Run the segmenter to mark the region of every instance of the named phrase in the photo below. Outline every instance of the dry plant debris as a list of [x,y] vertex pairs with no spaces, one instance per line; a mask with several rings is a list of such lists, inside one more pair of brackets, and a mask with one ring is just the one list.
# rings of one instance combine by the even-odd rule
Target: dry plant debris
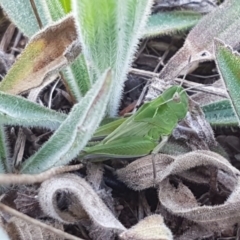
[[[143,190],[147,188],[152,187],[157,183],[158,191],[158,197],[161,204],[172,214],[186,218],[211,230],[222,229],[234,225],[240,221],[239,209],[240,203],[239,195],[240,187],[240,171],[234,167],[224,158],[220,155],[209,151],[194,151],[189,153],[174,157],[168,155],[160,154],[155,158],[157,175],[154,183],[151,161],[151,157],[144,157],[130,164],[123,169],[118,170],[118,177],[123,181],[131,188],[137,190]],[[184,182],[184,180],[200,185],[209,185],[209,195],[213,194],[212,192],[220,194],[225,193],[226,200],[221,204],[210,206],[201,205],[197,200],[191,190]],[[217,173],[216,178],[212,183],[212,178],[211,169],[217,168]]]
[[[124,240],[130,239],[141,240],[171,240],[202,239],[207,237],[211,239],[229,239],[239,235],[237,230],[240,219],[239,209],[240,203],[240,172],[225,158],[209,150],[218,146],[212,128],[206,120],[202,111],[196,103],[192,102],[187,116],[173,132],[174,139],[167,147],[175,154],[158,154],[156,158],[157,178],[153,180],[152,160],[150,155],[132,162],[124,168],[126,161],[114,160],[105,164],[87,164],[85,169],[80,169],[83,165],[74,165],[61,168],[54,168],[44,173],[33,175],[18,174],[0,175],[0,185],[12,184],[0,202],[1,226],[8,232],[12,239],[28,240],[37,236],[41,239],[102,239],[106,240],[118,238]],[[129,102],[137,101],[146,79],[139,79],[139,76],[161,78],[174,78],[182,68],[188,68],[189,55],[193,55],[191,63],[213,59],[211,39],[216,35],[217,29],[206,28],[207,32],[200,36],[199,32],[203,33],[204,24],[211,21],[211,15],[202,20],[202,25],[191,31],[182,50],[166,65],[163,63],[168,52],[175,51],[179,48],[179,36],[171,38],[166,37],[144,40],[134,65],[136,83],[127,89],[129,99],[123,99],[123,105],[129,106]],[[0,89],[15,94],[22,93],[39,86],[41,90],[48,84],[55,79],[58,71],[71,62],[81,50],[71,14],[60,26],[58,24],[32,38],[28,45],[33,48],[37,47],[42,53],[39,58],[34,59],[35,65],[34,69],[21,70],[14,88],[5,89],[4,82],[0,85]],[[230,1],[226,0],[220,9],[214,10],[216,1],[212,0],[199,0],[159,1],[155,0],[154,11],[160,8],[171,8],[180,7],[205,12],[213,10],[215,15],[222,17],[225,10],[230,9],[235,15],[235,8],[236,0]],[[40,104],[52,107],[57,110],[69,111],[73,103],[69,91],[60,83],[43,90],[39,97]],[[43,130],[26,128],[21,131],[24,136],[24,140],[20,138],[21,160],[37,151],[52,133]],[[193,100],[201,104],[226,97],[225,89],[219,84],[216,88],[208,85],[208,99],[204,91],[193,96]],[[239,152],[238,133],[225,137],[229,132],[223,134],[226,149],[237,159]],[[11,58],[6,54],[7,46],[13,44],[4,42],[4,49],[0,53],[3,69],[0,73],[4,74],[8,71]],[[236,36],[230,35],[236,26],[234,21],[231,31],[225,34],[228,43],[236,44]],[[176,141],[183,138],[188,147],[178,145],[184,152],[193,151],[185,154],[179,154]],[[184,82],[183,86],[192,87],[200,84],[177,78],[177,82]],[[21,52],[21,48],[14,43],[14,48],[11,52],[17,51]],[[9,136],[13,137],[18,128],[12,128]],[[19,58],[29,57],[25,49]],[[164,67],[162,73],[156,73],[160,64]],[[174,67],[174,59],[181,63]],[[185,127],[190,128],[190,132],[182,131]],[[61,174],[76,170],[74,174]],[[212,95],[216,90],[221,96]],[[201,40],[207,36],[207,43]],[[12,138],[12,146],[17,145]],[[19,184],[25,184],[24,188],[20,188]],[[9,37],[7,41],[11,41],[13,34]],[[40,89],[33,99],[36,100]],[[240,166],[239,159],[236,165]],[[213,66],[210,71],[215,71]],[[219,79],[218,75],[213,80]],[[16,37],[16,43],[20,44]],[[27,86],[22,83],[27,82]]]

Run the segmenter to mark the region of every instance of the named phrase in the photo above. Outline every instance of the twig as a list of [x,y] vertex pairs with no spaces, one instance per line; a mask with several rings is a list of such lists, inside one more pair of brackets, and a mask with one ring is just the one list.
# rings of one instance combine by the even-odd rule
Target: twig
[[11,40],[14,34],[15,30],[15,28],[16,28],[14,24],[11,23],[8,27],[3,36],[0,43],[0,49],[5,52],[7,51],[7,47],[8,47]]
[[51,89],[49,97],[48,108],[51,109],[52,103],[52,99],[54,90],[55,90],[58,83],[59,83],[59,78],[55,83],[53,87]]
[[44,181],[49,178],[61,173],[78,170],[78,169],[82,168],[83,165],[81,164],[77,164],[79,165],[68,166],[64,166],[51,168],[51,169],[39,174],[0,174],[0,184],[30,184],[39,183]]
[[35,16],[38,23],[40,29],[44,28],[43,27],[43,25],[41,19],[37,10],[37,8],[34,0],[30,0],[31,5]]
[[[191,88],[195,88],[202,92],[203,92],[207,93],[224,97],[228,97],[227,93],[224,89],[218,88],[211,86],[206,86],[206,85],[193,82],[178,78],[176,78],[175,81],[184,86],[193,89]],[[159,73],[150,72],[150,71],[141,70],[134,68],[130,68],[129,71],[130,73],[143,76],[146,77],[158,79]],[[150,78],[149,81],[152,81]],[[159,81],[161,81],[160,78]]]
[[76,237],[61,230],[55,228],[44,223],[34,219],[22,213],[21,213],[14,209],[9,207],[6,205],[2,203],[0,203],[0,210],[8,213],[14,216],[18,217],[27,222],[31,224],[33,224],[37,226],[45,229],[57,235],[62,237],[63,238],[73,240],[84,240],[84,239],[77,237]]
[[20,49],[17,48],[17,46],[21,38],[22,34],[18,29],[18,31],[12,47],[11,48],[11,53],[13,56],[14,52],[21,52]]

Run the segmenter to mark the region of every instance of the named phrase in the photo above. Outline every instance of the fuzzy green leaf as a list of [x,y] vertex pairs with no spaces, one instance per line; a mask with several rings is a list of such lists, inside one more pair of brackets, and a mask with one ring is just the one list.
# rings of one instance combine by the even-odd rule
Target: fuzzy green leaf
[[223,80],[224,80],[225,86],[228,91],[228,92],[232,106],[237,118],[238,123],[240,124],[240,76],[239,72],[240,66],[240,57],[239,53],[235,52],[229,47],[227,46],[222,42],[218,40],[215,40],[215,54],[217,66],[220,74]]
[[202,15],[196,12],[192,11],[173,11],[169,12],[160,12],[156,14],[151,15],[148,19],[147,25],[145,29],[145,32],[144,37],[154,37],[160,35],[170,35],[175,33],[178,32],[187,30],[195,26],[202,16]]
[[63,7],[62,3],[64,0],[60,1],[62,0],[44,0],[45,7],[46,11],[49,11],[50,16],[53,21],[56,21],[66,16],[66,13]]
[[70,12],[71,10],[71,0],[58,0],[61,4],[64,10],[64,11],[66,14]]
[[78,103],[81,99],[87,92],[91,87],[92,83],[90,81],[89,71],[87,66],[86,63],[85,58],[83,54],[81,54],[81,55],[77,57],[71,65],[64,70],[64,75],[70,90],[77,101]]
[[8,172],[8,173],[12,172],[12,165],[11,167],[8,160],[9,158],[9,154],[6,137],[5,131],[3,126],[1,124],[0,127],[0,173],[4,173]]
[[125,0],[98,0],[94,1],[84,0],[73,0],[73,11],[77,20],[76,21],[78,26],[80,39],[84,54],[87,62],[91,64],[92,69],[90,78],[90,82],[95,82],[97,76],[101,75],[103,71],[109,67],[113,68],[113,86],[107,112],[112,116],[116,114],[119,106],[119,102],[122,95],[123,84],[125,79],[140,37],[142,37],[143,31],[153,1]]
[[26,173],[33,174],[42,172],[54,166],[64,165],[70,162],[83,148],[87,143],[100,123],[104,115],[109,98],[111,81],[111,72],[107,70],[86,95],[81,102],[75,105],[69,114],[67,118],[49,140],[44,144],[40,150],[24,162],[21,169],[21,173]]
[[[0,4],[9,17],[13,22],[26,36],[30,37],[35,34],[40,29],[33,11],[29,0],[23,0],[19,1],[13,0],[0,0]],[[40,15],[43,26],[46,26],[49,22],[50,24],[50,17],[45,10],[43,5],[43,1],[41,0],[35,0],[37,9],[39,14]]]
[[205,116],[207,120],[211,125],[216,127],[221,126],[219,127],[229,126],[227,127],[233,126],[237,126],[238,124],[237,119],[233,110],[231,104],[229,100],[223,100],[216,102],[203,106],[202,108],[204,112]]
[[18,96],[14,96],[0,91],[0,124],[14,125],[30,127],[41,127],[54,130],[58,128],[62,122],[66,119],[66,115],[41,106],[35,103],[28,101],[28,100]]

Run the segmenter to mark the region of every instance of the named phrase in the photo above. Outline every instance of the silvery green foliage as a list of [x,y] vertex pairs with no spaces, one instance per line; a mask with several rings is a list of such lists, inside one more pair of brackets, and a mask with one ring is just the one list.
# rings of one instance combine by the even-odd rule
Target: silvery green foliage
[[50,12],[51,18],[54,21],[56,21],[63,17],[71,11],[71,0],[41,0],[43,5],[47,8],[44,9],[48,12]]
[[64,10],[61,5],[59,0],[41,0],[44,7],[45,12],[49,12],[51,20],[54,21],[56,21],[66,16],[66,12],[65,14]]
[[139,38],[143,36],[145,24],[152,5],[152,1],[132,0],[98,0],[94,1],[84,0],[73,0],[73,11],[75,15],[81,43],[86,61],[90,63],[94,73],[90,78],[93,83],[98,79],[95,78],[103,73],[108,67],[112,68],[114,73],[113,80],[113,86],[111,90],[111,95],[108,107],[108,112],[111,116],[116,115],[118,109],[124,82],[130,65],[133,59],[133,55],[136,50]]
[[19,96],[11,95],[0,91],[0,124],[31,127],[40,127],[49,129],[53,130],[57,129],[62,122],[66,119],[66,115],[62,113],[43,107],[35,103],[29,101]]
[[[86,64],[85,58],[83,54],[81,54],[81,55],[77,57],[71,65],[71,66],[67,67],[63,72],[69,88],[70,88],[71,92],[77,101],[80,101],[81,99],[91,87],[92,83],[91,85],[89,74],[89,69]],[[45,10],[48,11],[53,21],[56,21],[66,16],[66,14],[59,1],[60,0],[42,0],[45,7]]]
[[66,79],[71,92],[77,101],[79,102],[91,87],[91,85],[92,85],[90,81],[89,72],[90,68],[88,68],[83,54],[80,54],[74,61],[71,65],[64,70],[64,75]]
[[54,166],[60,166],[68,163],[77,156],[79,152],[83,149],[100,123],[105,113],[106,108],[110,93],[111,77],[111,73],[109,70],[102,75],[100,79],[96,82],[92,88],[80,102],[74,106],[66,119],[52,136],[41,148],[41,149],[24,162],[19,172],[33,174],[42,172]]
[[148,21],[145,30],[144,36],[147,37],[152,37],[160,35],[170,35],[175,33],[189,29],[195,25],[199,21],[202,16],[202,15],[196,12],[190,11],[173,11],[169,12],[160,12],[156,14],[151,15],[148,19]]
[[234,52],[232,48],[229,46],[225,45],[225,43],[216,39],[215,40],[215,54],[217,66],[222,79],[229,95],[229,99],[230,101],[239,125],[240,123],[240,100],[239,96],[240,88],[240,78],[239,74],[240,64],[240,55],[238,52]]
[[217,102],[211,103],[202,107],[203,110],[206,118],[207,120],[211,125],[212,126],[221,126],[219,127],[228,126],[237,126],[238,124],[238,122],[230,102],[229,100],[222,100]]
[[[0,0],[0,4],[9,17],[14,23],[26,36],[30,37],[36,33],[39,29],[39,26],[33,11],[29,0]],[[43,26],[47,25],[49,22],[49,17],[46,11],[45,11],[41,0],[35,0],[35,1],[39,15],[40,15]]]
[[11,165],[10,167],[8,160],[7,162],[8,156],[7,144],[6,136],[4,130],[4,128],[1,124],[0,126],[0,173],[12,172],[11,171]]

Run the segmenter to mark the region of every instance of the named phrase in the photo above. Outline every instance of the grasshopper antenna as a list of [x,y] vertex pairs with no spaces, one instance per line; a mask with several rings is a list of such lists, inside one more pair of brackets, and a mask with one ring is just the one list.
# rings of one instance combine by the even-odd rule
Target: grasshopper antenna
[[[191,55],[190,54],[188,61],[188,65],[187,63],[188,66],[188,70],[190,68],[191,60]],[[185,80],[188,73],[188,71],[186,71],[183,77],[183,81],[184,80]],[[183,83],[184,82],[182,81],[180,85],[180,87],[182,87]]]
[[[165,136],[161,139],[161,141],[153,150],[151,154],[152,154],[152,159],[153,175],[153,179],[154,187],[156,184],[156,179],[157,175],[156,164],[156,160],[155,162],[156,156],[157,154],[166,143],[168,141],[169,137]],[[166,104],[167,102],[174,101],[178,101],[180,100],[180,96],[182,92],[179,93],[176,91],[173,96],[172,98],[167,101],[166,101],[162,104]],[[184,81],[188,73],[188,69],[190,68],[191,64],[191,56],[190,54],[188,61],[188,66],[185,73],[183,77],[183,79]],[[183,80],[180,85],[179,84],[178,89],[182,87],[183,84]]]
[[[193,86],[186,88],[182,91],[181,90],[180,95],[184,90],[184,92],[187,91],[194,89],[202,89],[202,93],[203,92],[214,95],[221,96],[225,97],[226,96],[222,94],[224,93],[220,93],[211,91],[204,91],[204,88],[211,87],[212,87],[212,84],[206,84],[202,85],[202,83],[200,86],[200,84],[197,86]],[[197,91],[193,91],[191,92],[195,92]]]

